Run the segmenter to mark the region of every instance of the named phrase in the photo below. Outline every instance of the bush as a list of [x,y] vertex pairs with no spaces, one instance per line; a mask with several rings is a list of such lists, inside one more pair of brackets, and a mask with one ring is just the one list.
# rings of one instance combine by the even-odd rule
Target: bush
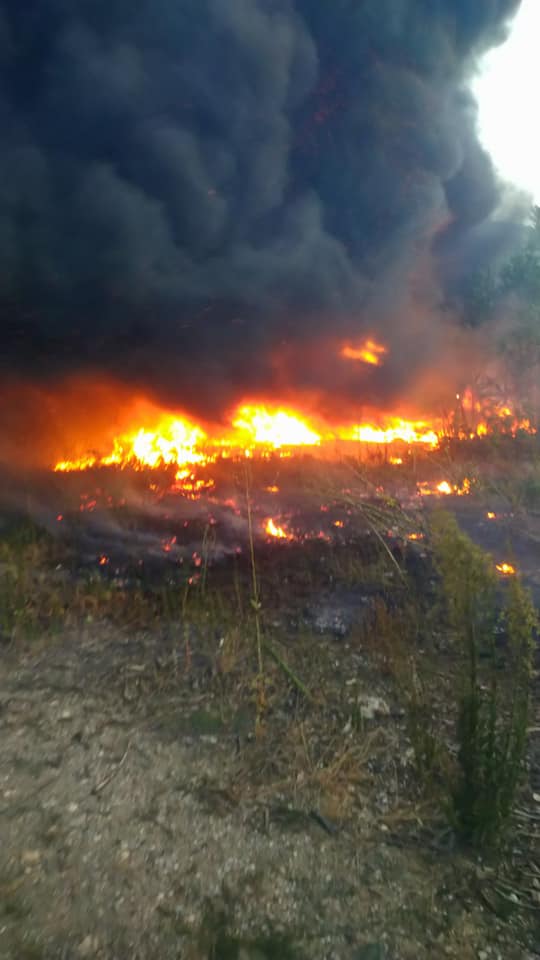
[[[497,581],[491,561],[460,529],[452,517],[441,513],[434,518],[432,528],[435,559],[449,620],[461,658],[457,700],[457,771],[448,786],[450,815],[453,826],[466,842],[479,847],[495,847],[503,840],[512,811],[526,750],[534,632],[537,618],[529,596],[517,577],[510,584],[503,614],[497,613]],[[496,644],[501,635],[504,643]]]

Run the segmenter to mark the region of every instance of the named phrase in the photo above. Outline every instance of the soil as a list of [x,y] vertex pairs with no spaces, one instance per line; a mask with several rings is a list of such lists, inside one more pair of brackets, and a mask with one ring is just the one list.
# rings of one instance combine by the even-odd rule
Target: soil
[[[265,684],[261,689],[253,641],[240,622],[219,630],[187,632],[179,620],[131,629],[88,617],[76,630],[68,622],[51,636],[0,645],[0,960],[303,960],[533,960],[540,955],[540,710],[530,732],[529,780],[521,796],[508,857],[500,868],[458,847],[441,814],[420,792],[404,715],[392,679],[383,669],[377,644],[385,639],[365,629],[375,601],[365,584],[355,588],[329,574],[324,591],[314,580],[311,596],[300,596],[296,610],[285,610],[283,599],[298,588],[277,562],[277,585],[263,613],[278,641],[278,659],[291,664],[311,698],[265,649]],[[534,518],[486,520],[485,509],[458,498],[453,505],[468,531],[499,560],[510,542],[536,598],[540,599],[540,523]],[[452,684],[452,657],[438,638],[418,655],[428,658],[444,689]],[[422,560],[415,573],[424,586],[428,579]],[[434,705],[446,723],[446,702]]]
[[[311,958],[315,960],[419,960],[438,957],[532,960],[535,935],[529,912],[490,910],[491,868],[453,848],[446,831],[405,796],[411,775],[411,756],[403,737],[403,718],[358,641],[311,637],[311,659],[334,673],[361,707],[361,725],[336,717],[332,703],[314,712],[303,709],[292,692],[288,705],[268,706],[265,731],[254,738],[251,699],[226,718],[206,664],[171,658],[170,640],[160,632],[127,635],[105,624],[91,624],[42,648],[4,648],[0,665],[0,715],[2,746],[0,769],[0,957],[4,960],[39,958],[161,958]],[[297,748],[303,739],[304,755],[328,756],[337,729],[340,744],[330,762],[299,763]]]

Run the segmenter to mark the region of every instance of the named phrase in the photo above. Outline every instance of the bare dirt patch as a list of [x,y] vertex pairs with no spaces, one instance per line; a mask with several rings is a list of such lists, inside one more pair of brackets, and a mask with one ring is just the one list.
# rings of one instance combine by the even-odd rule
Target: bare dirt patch
[[252,692],[230,705],[212,657],[195,655],[188,666],[181,648],[160,630],[128,633],[102,623],[67,632],[39,652],[5,647],[0,664],[0,721],[2,744],[0,770],[0,956],[4,960],[27,958],[190,958],[335,958],[341,960],[419,960],[441,956],[509,960],[532,958],[535,933],[532,915],[509,909],[507,917],[487,903],[490,868],[451,848],[447,833],[415,796],[410,752],[401,712],[390,686],[370,662],[359,635],[295,637],[294,643],[305,645],[304,676],[318,697],[324,675],[331,676],[339,697],[326,693],[315,706],[305,703],[292,684],[285,696],[272,696],[272,674],[263,730],[254,737]]

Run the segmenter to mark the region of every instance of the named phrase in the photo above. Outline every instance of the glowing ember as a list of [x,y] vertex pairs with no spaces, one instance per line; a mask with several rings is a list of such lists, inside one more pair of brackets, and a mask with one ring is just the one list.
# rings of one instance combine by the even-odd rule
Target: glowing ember
[[309,424],[296,413],[282,409],[271,411],[264,407],[244,406],[238,410],[233,425],[239,435],[235,439],[236,445],[248,447],[255,445],[262,445],[277,449],[284,447],[307,446],[318,446],[321,442],[321,436],[312,429]]
[[492,520],[496,519],[496,513],[489,511],[488,513],[487,511],[486,517],[487,519]]
[[515,566],[511,564],[506,562],[499,563],[501,564],[496,564],[496,568],[498,572],[505,576],[511,576],[517,573]]
[[[188,469],[179,469],[175,476],[175,481],[171,488],[172,492],[178,492],[183,494],[190,499],[197,499],[203,492],[207,492],[213,489],[215,485],[214,480],[210,478],[202,479],[197,479],[193,473]],[[150,487],[151,489],[155,486],[151,483]]]
[[266,533],[270,536],[274,538],[281,539],[292,539],[292,536],[288,533],[287,533],[283,527],[276,524],[272,518],[269,518],[266,523],[264,528]]
[[347,359],[356,360],[371,365],[378,366],[382,363],[382,358],[387,352],[387,348],[372,339],[368,339],[357,348],[346,344],[341,351],[341,356]]

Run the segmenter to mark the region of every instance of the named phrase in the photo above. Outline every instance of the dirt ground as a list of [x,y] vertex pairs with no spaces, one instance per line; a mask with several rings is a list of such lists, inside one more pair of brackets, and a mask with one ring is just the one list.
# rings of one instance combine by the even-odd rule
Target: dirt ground
[[[332,671],[360,709],[360,723],[344,719],[330,702],[317,712],[319,727],[293,696],[271,711],[261,739],[254,738],[250,702],[231,717],[225,715],[203,659],[186,669],[162,632],[131,634],[96,622],[39,647],[3,647],[0,654],[0,959],[5,960],[100,958],[104,960],[175,960],[301,958],[313,960],[425,960],[444,956],[464,960],[534,960],[534,910],[493,910],[491,867],[454,849],[446,832],[406,796],[412,768],[400,711],[357,640],[323,636],[311,640],[310,661]],[[538,829],[540,802],[529,811],[531,830]],[[527,882],[539,902],[540,872]],[[327,738],[325,749],[316,748],[323,724]]]

